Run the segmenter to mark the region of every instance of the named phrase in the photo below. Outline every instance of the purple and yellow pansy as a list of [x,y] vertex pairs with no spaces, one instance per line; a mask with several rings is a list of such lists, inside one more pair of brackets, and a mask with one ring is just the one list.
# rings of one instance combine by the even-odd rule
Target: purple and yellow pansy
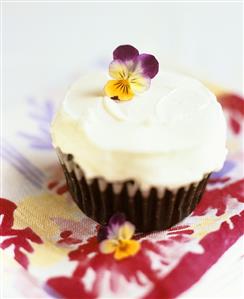
[[106,95],[111,98],[123,101],[131,100],[135,94],[142,93],[150,87],[151,79],[155,77],[158,72],[159,67],[159,63],[153,55],[147,54],[139,54],[139,51],[131,45],[121,45],[114,50],[113,55],[113,60],[109,66],[109,73],[113,80],[109,80],[105,86],[104,90]]
[[113,254],[116,260],[121,260],[128,257],[136,254],[140,249],[140,244],[137,240],[133,240],[132,238],[135,232],[135,226],[126,220],[123,214],[118,213],[111,217],[107,226],[100,227],[97,238],[100,243],[99,246],[101,252],[105,254]]

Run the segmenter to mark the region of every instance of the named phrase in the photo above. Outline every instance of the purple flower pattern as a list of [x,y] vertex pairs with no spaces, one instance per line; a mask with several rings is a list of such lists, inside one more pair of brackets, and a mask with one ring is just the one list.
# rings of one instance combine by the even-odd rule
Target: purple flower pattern
[[34,99],[32,97],[29,101],[30,108],[29,117],[36,123],[37,127],[37,132],[36,134],[32,134],[21,131],[17,133],[20,137],[24,138],[29,141],[29,143],[30,147],[34,149],[45,150],[50,150],[53,148],[52,145],[50,133],[50,126],[52,119],[53,118],[55,109],[54,104],[51,100],[48,99],[42,102],[38,102]]

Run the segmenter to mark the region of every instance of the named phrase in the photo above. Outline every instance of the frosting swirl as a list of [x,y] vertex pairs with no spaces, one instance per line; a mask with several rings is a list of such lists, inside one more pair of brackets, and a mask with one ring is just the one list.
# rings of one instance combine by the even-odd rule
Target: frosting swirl
[[168,72],[161,72],[153,81],[149,90],[142,94],[134,97],[132,101],[117,102],[105,96],[101,92],[107,77],[105,73],[94,73],[81,78],[70,88],[52,125],[52,134],[54,146],[60,148],[63,152],[73,154],[76,161],[85,172],[87,176],[91,178],[101,176],[110,181],[134,179],[145,189],[153,186],[176,187],[201,180],[204,174],[221,168],[225,158],[226,152],[225,142],[226,138],[226,126],[222,110],[214,95],[199,81],[179,74]]

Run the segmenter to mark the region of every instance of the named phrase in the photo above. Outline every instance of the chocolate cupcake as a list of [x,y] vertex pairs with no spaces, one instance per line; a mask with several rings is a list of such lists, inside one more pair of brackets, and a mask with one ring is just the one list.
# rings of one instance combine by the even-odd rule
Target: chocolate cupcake
[[129,221],[135,224],[138,231],[149,231],[169,228],[190,214],[200,200],[211,172],[221,168],[226,157],[226,126],[222,110],[214,95],[201,83],[195,79],[171,72],[158,71],[158,63],[154,56],[147,54],[139,54],[133,46],[120,46],[114,52],[114,59],[110,65],[109,72],[113,80],[109,80],[105,72],[95,72],[85,76],[71,86],[52,124],[52,139],[65,174],[69,190],[74,200],[84,213],[101,224],[106,224],[111,216],[118,212],[124,213]]

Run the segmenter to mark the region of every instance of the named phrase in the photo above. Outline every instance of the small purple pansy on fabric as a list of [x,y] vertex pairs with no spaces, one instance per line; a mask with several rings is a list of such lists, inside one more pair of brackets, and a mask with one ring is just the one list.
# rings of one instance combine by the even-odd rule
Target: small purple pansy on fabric
[[113,55],[113,60],[109,66],[109,73],[113,80],[109,80],[105,86],[105,94],[109,97],[113,99],[124,101],[131,100],[135,94],[141,93],[145,91],[150,87],[151,79],[155,77],[158,72],[159,68],[159,64],[157,60],[153,55],[149,54],[139,54],[139,51],[131,45],[121,45],[114,50]]
[[114,254],[114,258],[117,260],[121,260],[128,257],[136,254],[140,249],[140,244],[137,240],[133,240],[132,238],[135,232],[135,226],[126,220],[124,214],[118,213],[111,217],[107,226],[103,226],[99,229],[97,238],[100,243],[99,246],[101,252],[105,254]]

